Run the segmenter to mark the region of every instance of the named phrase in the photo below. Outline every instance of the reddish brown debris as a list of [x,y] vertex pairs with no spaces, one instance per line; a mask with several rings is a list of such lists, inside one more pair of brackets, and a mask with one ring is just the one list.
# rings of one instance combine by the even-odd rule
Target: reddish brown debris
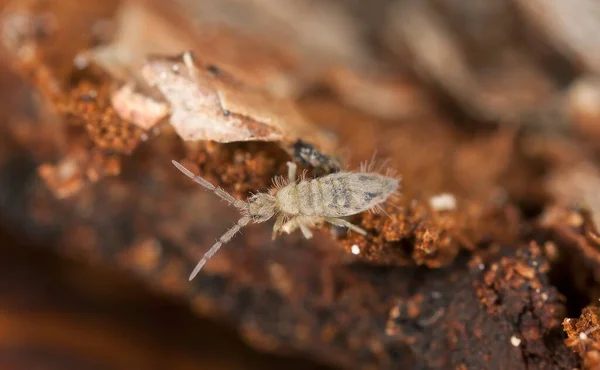
[[538,342],[550,329],[558,327],[565,315],[564,299],[555,288],[549,288],[547,273],[550,269],[550,265],[543,256],[541,248],[533,242],[529,248],[517,250],[516,258],[505,257],[487,267],[482,283],[476,285],[477,293],[486,309],[497,314],[505,316],[518,325],[519,332],[515,333],[522,341],[524,350],[537,356],[548,355],[537,351],[544,350],[539,347]]
[[349,232],[343,240],[343,246],[350,253],[356,254],[360,258],[370,262],[389,264],[404,265],[413,263],[430,267],[438,267],[451,263],[460,249],[460,243],[457,239],[460,227],[459,222],[453,213],[450,217],[445,214],[437,215],[433,213],[419,202],[413,201],[396,211],[388,207],[386,212],[391,215],[384,214],[365,214],[359,224],[371,233],[373,239]]
[[509,243],[517,239],[519,235],[518,229],[519,217],[510,207],[490,203],[487,210],[461,199],[456,208],[446,209],[437,209],[431,204],[414,199],[390,206],[380,213],[366,213],[360,217],[360,225],[371,234],[365,237],[350,232],[340,240],[344,249],[358,258],[375,264],[394,265],[424,265],[430,268],[437,268],[450,264],[461,250],[474,250],[478,244],[485,244],[491,241]]
[[67,122],[77,126],[83,126],[91,139],[99,148],[112,152],[130,154],[143,139],[144,130],[121,117],[112,105],[112,97],[114,86],[111,82],[109,77],[91,65],[84,71],[79,72],[87,76],[76,82],[67,96],[66,102],[58,107],[59,113],[64,116]]
[[136,243],[128,250],[120,256],[121,263],[126,266],[130,266],[144,273],[151,273],[155,271],[160,261],[161,261],[162,247],[158,240],[151,238],[147,238]]
[[[518,369],[535,368],[569,368],[578,361],[561,344],[563,337],[558,329],[561,321],[565,314],[564,299],[555,288],[550,285],[547,273],[549,266],[537,245],[532,244],[515,252],[501,249],[481,258],[475,258],[470,261],[471,271],[478,271],[479,277],[468,283],[474,290],[468,294],[461,290],[454,296],[451,307],[446,317],[448,321],[448,342],[452,350],[452,358],[457,368],[487,368],[492,367]],[[497,358],[498,351],[504,354]],[[478,352],[477,356],[469,355]]]
[[[515,369],[538,368],[567,368],[577,363],[575,356],[562,346],[563,337],[557,329],[564,314],[564,306],[561,295],[549,283],[545,270],[548,266],[537,246],[533,245],[514,254],[514,250],[499,249],[482,258],[473,258],[469,263],[469,267],[459,274],[454,267],[454,273],[448,274],[441,270],[444,281],[422,280],[422,276],[413,276],[416,286],[411,293],[395,300],[391,306],[386,324],[386,332],[391,341],[400,341],[412,349],[420,365],[425,363],[427,368],[508,368]],[[453,288],[448,291],[443,287],[449,283]],[[437,342],[431,339],[443,337],[443,342]],[[424,352],[430,355],[421,357]]]
[[595,369],[600,368],[600,337],[599,333],[600,327],[600,308],[596,303],[583,309],[581,315],[578,319],[572,318],[566,318],[563,322],[563,327],[568,336],[565,342],[567,346],[580,355],[583,360],[583,365],[585,369]]
[[87,183],[94,183],[105,176],[117,176],[120,172],[120,162],[118,157],[114,155],[106,155],[98,151],[94,151],[90,153],[84,151],[80,151],[62,159],[57,165],[43,164],[38,169],[39,174],[46,184],[54,193],[59,198],[66,198],[80,191]]
[[590,281],[595,282],[600,281],[600,237],[589,212],[584,209],[568,208],[556,206],[547,210],[540,222],[540,227],[548,234],[547,239],[551,241],[551,254],[555,255],[553,263],[557,264],[562,269],[573,269],[570,279],[571,289],[587,297],[591,300],[595,299],[600,291],[596,283],[590,285]]
[[285,164],[288,155],[275,144],[245,143],[219,144],[207,142],[208,143],[195,143],[188,145],[188,151],[182,163],[195,173],[199,173],[210,182],[218,184],[239,199],[246,199],[251,192],[266,191],[272,184],[273,177],[286,174],[287,168]]

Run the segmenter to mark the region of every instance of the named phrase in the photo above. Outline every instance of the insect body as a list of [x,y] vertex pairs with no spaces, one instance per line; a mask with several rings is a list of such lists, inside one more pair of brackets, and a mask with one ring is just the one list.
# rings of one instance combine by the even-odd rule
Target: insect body
[[275,185],[269,193],[260,193],[252,195],[247,202],[236,199],[224,190],[195,175],[176,161],[171,161],[179,170],[195,181],[240,210],[242,216],[232,228],[227,231],[203,257],[192,272],[189,279],[192,280],[204,265],[224,243],[228,242],[239,230],[250,222],[262,223],[276,215],[272,238],[280,231],[290,233],[299,228],[307,240],[313,236],[310,227],[325,222],[347,228],[366,236],[365,230],[341,218],[369,210],[378,210],[388,197],[397,191],[399,184],[398,179],[376,173],[364,168],[359,173],[347,172],[340,172],[309,180],[302,178],[296,181],[297,165],[288,161],[288,180],[275,178]]

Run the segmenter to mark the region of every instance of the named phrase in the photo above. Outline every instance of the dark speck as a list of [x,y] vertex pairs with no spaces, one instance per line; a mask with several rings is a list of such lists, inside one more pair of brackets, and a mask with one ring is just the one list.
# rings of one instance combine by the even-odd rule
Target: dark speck
[[223,110],[223,112],[224,116],[228,116],[232,113],[228,110]]
[[79,95],[79,100],[84,102],[93,101],[96,99],[97,95],[96,91],[92,90],[88,92],[87,93],[80,96]]
[[370,180],[371,178],[370,176],[364,175],[359,175],[358,179],[359,179],[360,182],[366,182]]
[[367,192],[364,194],[365,200],[366,201],[368,202],[375,198],[378,194],[376,193]]
[[212,73],[216,75],[220,75],[221,73],[221,69],[216,66],[211,64],[207,66],[207,70]]

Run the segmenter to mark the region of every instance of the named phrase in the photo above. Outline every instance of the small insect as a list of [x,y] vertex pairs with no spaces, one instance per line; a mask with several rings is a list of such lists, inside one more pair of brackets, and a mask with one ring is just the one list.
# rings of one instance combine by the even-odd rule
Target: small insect
[[309,227],[325,222],[347,228],[365,236],[367,231],[341,218],[369,210],[375,212],[383,209],[382,204],[399,188],[399,179],[383,175],[372,171],[372,166],[361,166],[361,172],[340,172],[312,179],[306,179],[304,174],[296,181],[297,167],[296,163],[288,162],[288,178],[278,177],[273,179],[274,186],[266,193],[253,194],[246,202],[236,199],[224,190],[215,186],[199,176],[195,175],[178,162],[171,161],[180,171],[238,209],[242,216],[233,227],[223,234],[208,252],[203,256],[189,277],[190,281],[194,278],[208,260],[242,228],[250,222],[262,223],[276,215],[272,236],[274,240],[277,233],[283,231],[289,234],[299,228],[306,239],[310,239],[313,235]]
[[314,174],[316,170],[325,174],[336,172],[340,169],[340,164],[337,160],[326,155],[317,150],[314,146],[299,139],[298,139],[293,147],[294,153],[294,159],[301,164],[309,165],[314,168],[313,172]]

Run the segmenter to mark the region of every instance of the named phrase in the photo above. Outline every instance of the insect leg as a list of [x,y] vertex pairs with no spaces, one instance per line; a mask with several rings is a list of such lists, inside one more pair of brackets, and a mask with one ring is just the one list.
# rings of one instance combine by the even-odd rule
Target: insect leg
[[241,228],[245,226],[250,222],[250,218],[246,216],[239,219],[237,223],[224,234],[220,238],[202,258],[198,263],[191,274],[189,278],[190,282],[194,278],[208,260],[218,251],[221,246],[229,241]]
[[313,232],[309,229],[319,223],[323,222],[323,218],[314,216],[300,216],[292,219],[284,224],[281,228],[284,231],[289,234],[296,230],[296,229],[300,228],[303,234],[306,239],[311,239],[313,236]]
[[277,232],[282,228],[282,225],[284,221],[284,215],[282,215],[280,214],[277,218],[274,225],[273,230],[272,236],[272,240],[274,240],[276,237]]
[[189,51],[185,51],[182,56],[182,61],[183,59],[184,64],[187,68],[192,76],[196,79],[196,66],[195,68],[193,57],[191,52]]
[[288,234],[292,233],[294,231],[299,227],[298,222],[298,218],[296,217],[284,223],[284,224],[279,228]]
[[329,217],[325,217],[325,221],[337,226],[345,227],[353,231],[362,235],[367,235],[366,231],[359,227],[343,219],[339,218]]
[[312,232],[306,224],[299,224],[299,226],[301,230],[302,233],[306,239],[310,239],[313,237],[313,233]]
[[296,163],[288,161],[287,163],[288,169],[288,175],[289,183],[291,183],[295,182],[297,173],[297,167]]

